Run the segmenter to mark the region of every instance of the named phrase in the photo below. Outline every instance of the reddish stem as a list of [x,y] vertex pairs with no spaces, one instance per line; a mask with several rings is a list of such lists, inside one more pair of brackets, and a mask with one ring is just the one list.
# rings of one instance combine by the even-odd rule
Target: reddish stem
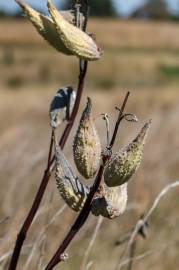
[[[100,167],[97,175],[95,179],[94,185],[93,185],[86,201],[83,208],[77,218],[70,230],[67,234],[65,238],[46,267],[45,270],[49,270],[53,269],[56,265],[62,261],[62,255],[65,251],[68,246],[78,232],[84,224],[88,217],[90,213],[91,208],[91,204],[93,200],[93,198],[98,189],[100,185],[101,181],[103,175],[104,167],[109,157],[104,155],[103,159],[103,163]],[[112,147],[116,137],[119,126],[121,121],[118,119],[121,119],[124,110],[129,96],[129,91],[126,95],[121,108],[114,130],[113,135],[110,146]]]
[[[21,250],[28,231],[31,225],[42,199],[48,183],[52,172],[54,168],[54,155],[52,159],[51,160],[52,150],[52,146],[53,136],[52,134],[51,139],[49,152],[48,159],[48,165],[46,170],[45,171],[41,182],[34,200],[30,210],[17,236],[17,238],[13,253],[11,259],[9,267],[9,270],[14,270],[16,269]],[[79,80],[78,84],[77,95],[75,103],[70,119],[69,123],[67,124],[59,144],[61,147],[63,149],[71,130],[75,120],[79,107],[83,91],[85,75],[86,75],[87,67],[87,62],[80,61],[83,67],[80,71]]]

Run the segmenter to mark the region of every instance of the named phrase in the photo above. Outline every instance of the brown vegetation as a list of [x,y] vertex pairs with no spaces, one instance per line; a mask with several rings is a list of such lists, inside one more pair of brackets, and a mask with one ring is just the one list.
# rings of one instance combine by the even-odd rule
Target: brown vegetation
[[[86,87],[86,96],[90,93],[95,109],[94,113],[97,126],[104,146],[105,142],[104,132],[105,126],[99,114],[105,112],[109,113],[113,120],[116,114],[114,106],[120,104],[127,90],[132,90],[126,111],[136,114],[141,122],[137,124],[123,123],[119,139],[115,144],[116,149],[124,145],[132,138],[146,119],[153,118],[153,124],[146,147],[141,167],[129,184],[129,210],[125,215],[112,222],[104,220],[90,257],[93,262],[91,269],[114,269],[121,251],[121,247],[115,247],[115,243],[127,230],[132,228],[139,216],[149,208],[154,198],[162,187],[178,178],[179,174],[178,162],[179,158],[178,119],[179,108],[178,104],[179,96],[179,33],[178,24],[139,22],[99,21],[91,21],[89,29],[93,29],[101,46],[105,51],[104,56],[99,62],[90,64]],[[0,127],[0,147],[1,151],[0,164],[0,221],[9,216],[0,226],[0,268],[7,269],[8,257],[1,261],[3,255],[10,251],[13,247],[17,232],[31,203],[43,172],[49,140],[50,132],[48,121],[48,106],[53,95],[59,87],[74,82],[76,74],[75,67],[77,60],[70,57],[66,58],[54,51],[36,34],[31,25],[26,22],[9,22],[0,21]],[[137,250],[138,255],[151,249],[152,254],[139,261],[135,262],[134,269],[151,269],[156,270],[163,269],[178,269],[179,262],[178,255],[179,242],[178,229],[179,222],[178,207],[178,189],[170,192],[161,203],[152,216],[148,240],[139,240]],[[52,177],[38,216],[31,229],[30,236],[25,243],[26,247],[20,262],[20,269],[24,269],[32,250],[32,244],[37,243],[37,248],[32,255],[33,259],[28,266],[28,270],[40,269],[49,259],[67,230],[75,215],[71,210],[67,209],[55,221],[44,235],[45,245],[36,242],[41,231],[63,204],[56,188],[54,179]],[[70,258],[67,264],[63,264],[63,269],[79,269],[87,246],[97,221],[95,217],[90,217],[86,225],[69,249]],[[71,147],[66,147],[65,152],[71,160],[72,151]]]

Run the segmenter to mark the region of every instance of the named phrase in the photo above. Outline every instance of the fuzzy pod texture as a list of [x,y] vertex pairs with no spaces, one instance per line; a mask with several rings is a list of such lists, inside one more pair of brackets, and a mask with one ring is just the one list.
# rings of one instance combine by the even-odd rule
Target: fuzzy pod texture
[[50,117],[50,124],[52,128],[57,128],[60,124],[66,120],[68,121],[73,109],[76,97],[76,93],[71,86],[67,86],[69,87],[63,87],[58,90],[53,99],[50,105],[49,115]]
[[94,175],[98,169],[100,164],[101,154],[101,146],[99,137],[93,120],[91,110],[92,112],[92,105],[91,100],[92,99],[88,98],[86,107],[85,108],[82,114],[77,131],[77,132],[74,138],[73,149],[73,154],[75,163],[77,168],[79,172],[84,178],[88,179],[94,176]]
[[99,59],[102,53],[100,49],[97,46],[93,39],[87,34],[80,29],[75,26],[71,24],[66,20],[63,17],[58,11],[52,3],[51,0],[48,0],[48,4],[47,4],[49,11],[50,14],[53,20],[60,39],[62,40],[66,48],[74,55],[75,55],[81,59],[91,61]]
[[117,153],[114,154],[110,159],[105,168],[104,175],[104,181],[108,187],[114,187],[119,186],[123,184],[129,180],[134,173],[135,173],[139,166],[142,158],[143,150],[146,139],[148,132],[149,129],[151,125],[151,121],[150,119],[143,127],[137,136],[132,142]]
[[[17,3],[22,9],[24,13],[30,21],[34,26],[40,35],[52,46],[58,51],[63,53],[64,54],[69,55],[73,55],[72,51],[67,48],[64,44],[57,31],[56,28],[55,24],[51,18],[43,15],[38,12],[25,3],[21,0],[15,0]],[[72,24],[74,21],[74,15],[69,11],[63,11],[60,16],[61,16],[67,21]]]
[[127,183],[117,187],[107,187],[104,183],[104,194],[101,196],[95,198],[92,203],[91,210],[92,214],[96,216],[102,215],[104,217],[111,219],[113,219],[124,213],[127,203]]
[[81,182],[78,177],[75,176],[71,167],[69,163],[60,148],[58,147],[55,154],[56,162],[56,168],[55,175],[57,186],[58,189],[61,195],[61,196],[70,208],[75,211],[78,212],[82,209],[89,193],[89,189],[82,183]]

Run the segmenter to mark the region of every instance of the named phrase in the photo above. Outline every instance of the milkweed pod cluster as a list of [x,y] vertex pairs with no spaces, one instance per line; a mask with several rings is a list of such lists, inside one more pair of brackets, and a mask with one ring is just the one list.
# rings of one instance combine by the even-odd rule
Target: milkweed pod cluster
[[61,195],[61,196],[70,208],[75,211],[78,212],[81,210],[84,205],[84,204],[89,193],[89,189],[82,183],[80,181],[77,176],[73,173],[71,166],[64,155],[60,148],[56,146],[56,150],[55,154],[56,164],[55,178],[56,178],[57,187]]
[[75,26],[71,24],[66,20],[63,17],[58,11],[52,3],[51,0],[48,0],[47,6],[50,14],[53,20],[59,37],[62,41],[66,48],[74,55],[75,55],[81,59],[91,61],[99,59],[102,53],[102,52],[98,47],[92,38],[87,34]]
[[53,99],[50,105],[49,115],[50,117],[50,124],[52,128],[57,128],[60,124],[66,120],[69,120],[69,118],[72,112],[74,105],[76,97],[76,93],[71,86],[67,86],[69,87],[63,87],[58,90]]
[[77,132],[74,139],[73,150],[74,161],[79,172],[84,178],[88,179],[94,176],[94,175],[99,167],[100,163],[101,155],[101,146],[100,141],[94,122],[92,118],[92,105],[91,100],[92,99],[88,98],[86,107],[85,108],[82,114],[77,131]]
[[92,214],[96,216],[102,215],[104,217],[111,219],[113,219],[124,213],[125,209],[126,209],[127,199],[127,183],[124,184],[120,186],[110,188],[105,185],[104,186],[104,195],[100,196],[95,198],[92,203],[91,210]]
[[[51,18],[43,15],[38,12],[28,5],[21,0],[16,0],[17,4],[19,4],[22,9],[24,13],[30,21],[34,26],[40,35],[52,46],[58,51],[64,54],[68,55],[72,55],[73,53],[65,46],[63,42],[60,38],[56,30],[55,24]],[[71,13],[67,12],[62,12],[62,16],[68,20],[71,24],[74,18],[74,17]]]
[[142,158],[143,150],[148,131],[151,125],[151,121],[150,119],[143,127],[135,139],[128,145],[117,153],[114,154],[110,159],[105,168],[104,175],[104,181],[108,187],[114,187],[119,186],[127,182],[136,171],[140,164]]

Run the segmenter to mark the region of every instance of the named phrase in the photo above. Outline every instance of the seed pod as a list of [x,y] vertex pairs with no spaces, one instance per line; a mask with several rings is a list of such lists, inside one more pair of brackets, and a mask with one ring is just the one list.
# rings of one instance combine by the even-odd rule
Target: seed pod
[[127,183],[124,184],[120,186],[110,188],[105,185],[104,188],[104,195],[100,197],[97,197],[93,200],[91,208],[91,211],[93,215],[97,216],[101,215],[107,218],[111,219],[115,218],[124,213],[125,209],[126,209],[127,199]]
[[69,86],[70,87],[64,87],[58,90],[51,103],[50,108],[49,114],[50,116],[50,124],[52,128],[57,128],[63,121],[68,120],[69,120],[69,118],[73,109],[76,97],[76,93],[73,89],[73,88]]
[[[44,16],[32,8],[21,0],[16,0],[17,4],[19,4],[25,14],[34,26],[40,35],[52,46],[58,51],[68,55],[72,55],[73,54],[64,44],[57,32],[55,25],[53,21],[50,17]],[[69,21],[69,23],[73,23],[74,19],[74,15],[71,13],[67,11],[68,12],[62,12],[61,14],[65,19]]]
[[60,148],[58,147],[56,150],[55,156],[56,160],[56,170],[55,174],[57,186],[59,190],[62,197],[70,208],[75,211],[77,212],[81,210],[84,204],[89,193],[89,189],[83,184],[81,183],[79,179],[75,176],[71,167]]
[[83,59],[90,61],[96,60],[100,58],[102,52],[101,52],[92,38],[84,32],[78,28],[72,25],[67,21],[61,15],[52,3],[51,0],[48,0],[48,4],[47,4],[49,11],[50,14],[55,24],[59,37],[63,42],[66,48],[74,55],[75,55],[80,58]]
[[76,135],[75,135],[73,147],[73,154],[75,163],[78,170],[81,175],[87,179],[93,177],[99,167],[101,155],[101,149],[100,140],[95,126],[92,118],[91,111],[92,107],[91,100],[92,99],[88,98],[87,104],[82,114]]
[[[70,24],[75,25],[75,19],[74,10],[64,10],[62,11],[58,11],[63,17],[64,19],[70,23]],[[84,21],[84,17],[82,13],[80,11],[79,15],[80,25],[83,25]]]
[[119,186],[127,182],[136,171],[140,164],[142,157],[143,150],[148,131],[151,125],[151,120],[144,125],[137,137],[128,145],[120,151],[112,156],[108,163],[107,164],[104,173],[104,180],[107,186],[112,187]]

